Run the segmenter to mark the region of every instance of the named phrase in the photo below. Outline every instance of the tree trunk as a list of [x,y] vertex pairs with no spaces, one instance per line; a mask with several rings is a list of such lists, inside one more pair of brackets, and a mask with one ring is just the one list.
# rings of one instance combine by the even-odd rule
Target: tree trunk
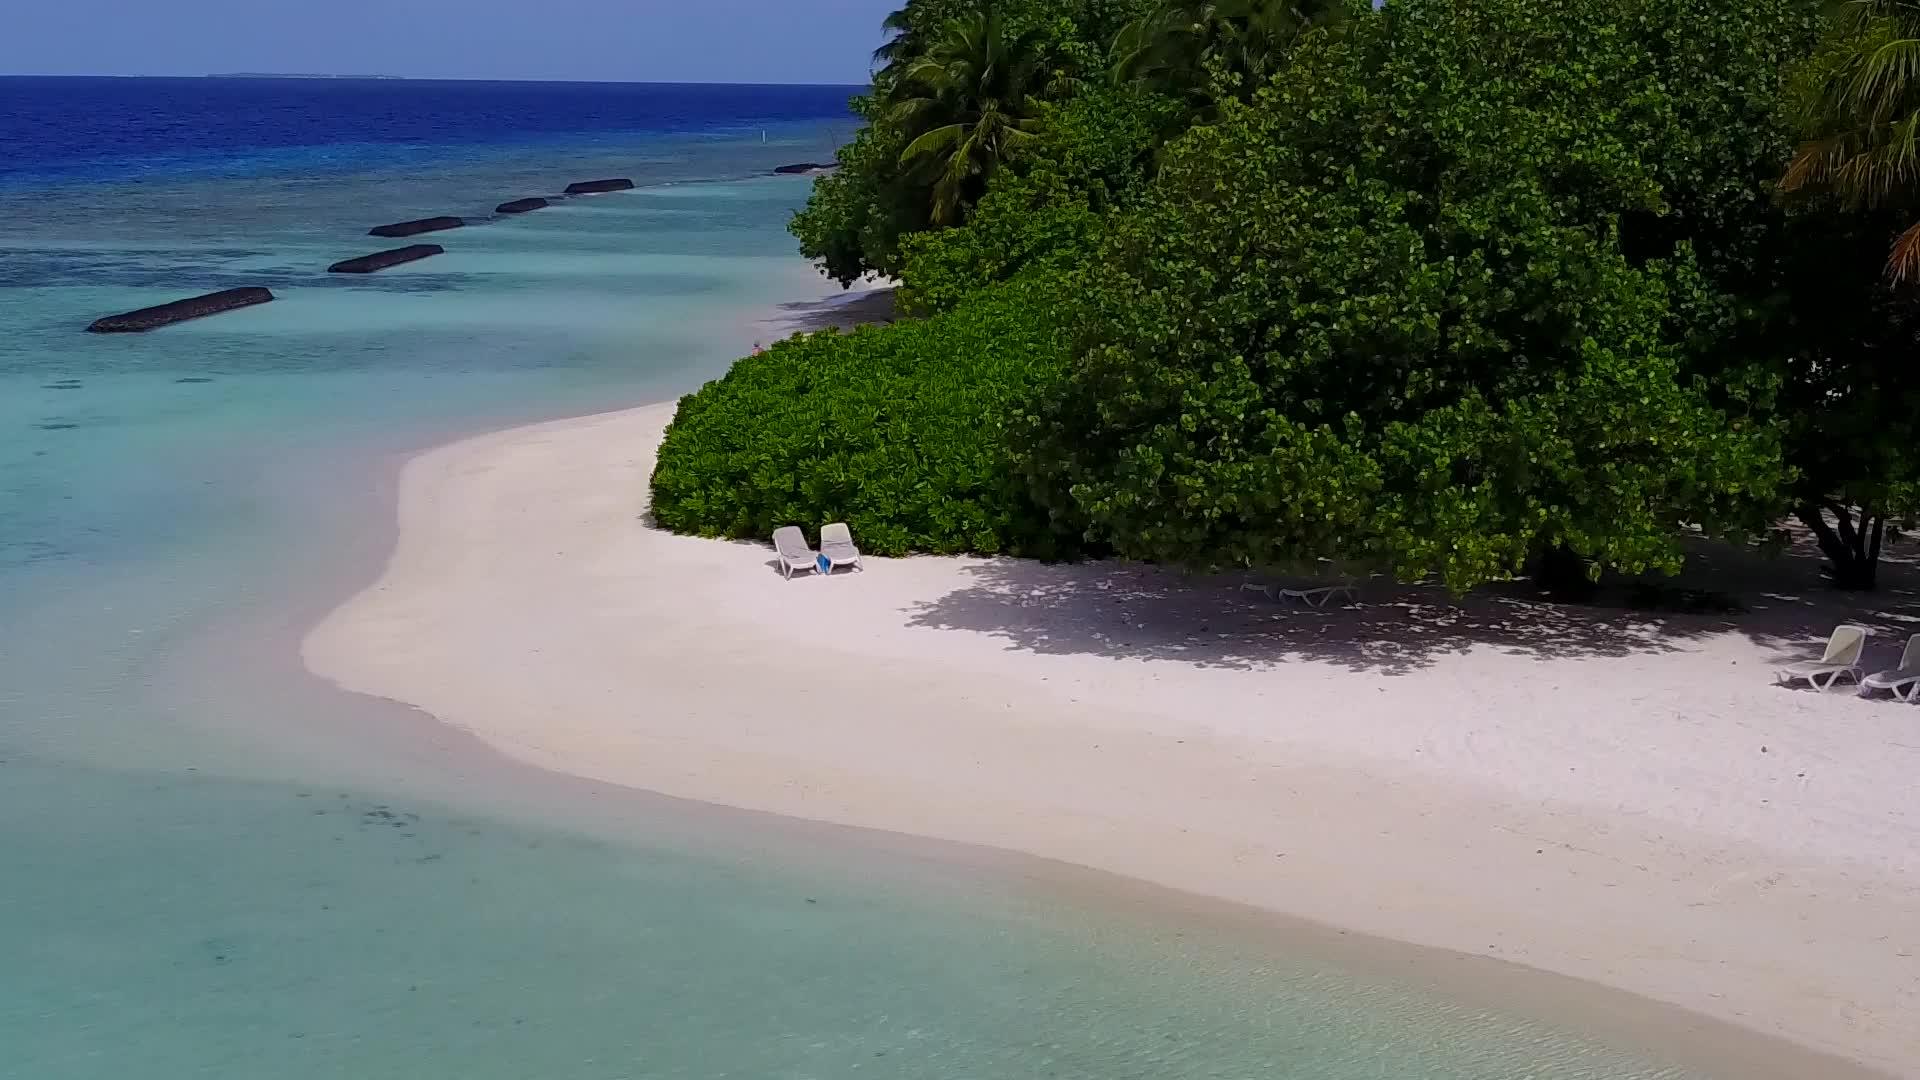
[[1597,586],[1590,575],[1587,560],[1570,547],[1560,544],[1542,551],[1535,557],[1531,577],[1536,585],[1554,599],[1569,602],[1590,602],[1597,593]]
[[[1827,571],[1830,583],[1837,588],[1851,590],[1873,590],[1877,583],[1877,568],[1884,528],[1884,518],[1873,514],[1869,508],[1861,508],[1857,526],[1852,511],[1836,502],[1804,503],[1796,509],[1795,515],[1813,531],[1823,552],[1829,560]],[[1825,515],[1831,512],[1835,522],[1830,526]]]

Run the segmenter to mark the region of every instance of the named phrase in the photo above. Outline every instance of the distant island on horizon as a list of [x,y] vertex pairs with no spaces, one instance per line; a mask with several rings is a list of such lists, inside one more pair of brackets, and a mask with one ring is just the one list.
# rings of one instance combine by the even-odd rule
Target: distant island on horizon
[[405,80],[405,76],[391,75],[306,73],[234,72],[230,73],[209,73],[206,78],[237,79],[294,79],[345,80],[377,80],[396,81]]

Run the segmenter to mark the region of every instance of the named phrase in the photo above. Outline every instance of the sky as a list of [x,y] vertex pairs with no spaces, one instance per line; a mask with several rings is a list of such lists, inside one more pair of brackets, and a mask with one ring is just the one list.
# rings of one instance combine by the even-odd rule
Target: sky
[[228,72],[367,74],[435,78],[855,84],[867,81],[871,51],[882,41],[881,21],[901,0],[162,0],[18,0],[0,20],[0,74],[189,75]]

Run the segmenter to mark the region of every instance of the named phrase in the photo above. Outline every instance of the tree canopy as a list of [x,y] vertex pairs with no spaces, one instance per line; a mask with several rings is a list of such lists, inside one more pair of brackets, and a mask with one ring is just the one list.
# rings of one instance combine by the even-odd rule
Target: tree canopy
[[1000,174],[962,227],[925,231],[904,238],[901,274],[905,307],[928,312],[952,309],[976,291],[1027,271],[1050,276],[1067,272],[1087,255],[1107,215],[1123,204],[1146,182],[1154,138],[1180,110],[1176,101],[1140,88],[1095,86],[1064,103],[1044,110],[1039,136],[1010,171]]
[[[1040,103],[1068,101],[1083,87],[1104,79],[1110,42],[1119,29],[1143,10],[1148,0],[909,0],[885,21],[892,36],[875,59],[882,64],[870,92],[853,102],[865,125],[838,154],[839,169],[817,179],[808,205],[791,223],[803,254],[844,285],[871,273],[897,275],[904,264],[903,239],[933,226],[960,224],[985,190],[985,175],[1013,154],[1033,125],[1012,122],[1029,120]],[[937,160],[960,171],[931,170],[908,149],[935,129],[946,129],[934,138],[949,148],[963,141],[962,129],[976,139],[966,156],[942,155]],[[989,40],[1001,43],[1012,64],[999,70],[984,62],[990,50],[974,46]],[[940,123],[918,123],[938,114],[948,118]],[[1002,91],[1015,82],[1020,92],[1010,97]]]
[[929,221],[935,225],[954,224],[965,208],[975,202],[998,167],[1037,139],[1039,98],[1045,88],[1037,33],[1014,36],[998,13],[986,10],[954,19],[922,56],[907,63],[897,74],[887,116],[907,141],[900,158],[907,176],[930,187]]
[[[778,523],[847,517],[883,551],[1103,552],[1203,567],[1353,559],[1463,589],[1537,564],[1598,573],[1675,569],[1687,535],[1753,536],[1797,515],[1822,541],[1837,585],[1871,587],[1881,538],[1920,510],[1920,397],[1910,364],[1920,333],[1920,293],[1881,272],[1888,243],[1911,224],[1897,153],[1794,180],[1787,163],[1808,161],[1811,117],[1861,144],[1858,124],[1906,124],[1906,70],[1861,50],[1899,46],[1906,8],[1893,0],[1859,0],[1872,19],[1832,18],[1813,0],[1394,0],[1382,6],[1240,0],[911,0],[893,17],[860,132],[793,224],[805,253],[842,282],[874,270],[899,276],[903,309],[924,317],[850,335],[816,334],[781,343],[684,403],[654,482],[662,522],[688,531],[753,536]],[[1889,192],[1877,201],[1839,181],[1857,173]]]
[[1138,81],[1184,101],[1194,113],[1211,116],[1213,99],[1224,93],[1245,98],[1263,86],[1309,30],[1340,24],[1351,15],[1346,0],[1161,0],[1120,30],[1112,45],[1113,76],[1123,81]]
[[[1730,138],[1716,126],[1750,100],[1773,101],[1792,36],[1794,5],[1766,2],[1716,20],[1680,0],[1488,0],[1398,5],[1301,55],[1251,100],[1171,146],[1144,209],[1120,218],[1076,289],[1086,332],[1068,378],[1033,412],[1025,469],[1045,505],[1088,515],[1097,536],[1129,555],[1183,563],[1259,565],[1320,557],[1367,558],[1463,587],[1518,571],[1529,557],[1564,544],[1601,567],[1673,568],[1681,526],[1727,530],[1762,522],[1780,483],[1778,432],[1755,414],[1760,402],[1711,393],[1688,373],[1687,320],[1716,306],[1688,233],[1718,228],[1722,199],[1682,187],[1692,176],[1730,167],[1746,178],[1767,173],[1768,161],[1727,161],[1729,145],[1764,147],[1766,140]],[[1683,206],[1693,215],[1656,245],[1646,239]],[[1631,251],[1622,230],[1643,217],[1651,221]]]

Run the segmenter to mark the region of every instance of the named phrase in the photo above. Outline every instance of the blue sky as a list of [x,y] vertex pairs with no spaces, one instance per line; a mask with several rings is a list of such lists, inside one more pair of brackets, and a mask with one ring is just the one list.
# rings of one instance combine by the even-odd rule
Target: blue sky
[[194,75],[236,71],[390,74],[418,77],[577,80],[858,83],[866,80],[869,54],[881,41],[880,21],[900,0],[162,0],[17,0],[0,21],[0,74]]

